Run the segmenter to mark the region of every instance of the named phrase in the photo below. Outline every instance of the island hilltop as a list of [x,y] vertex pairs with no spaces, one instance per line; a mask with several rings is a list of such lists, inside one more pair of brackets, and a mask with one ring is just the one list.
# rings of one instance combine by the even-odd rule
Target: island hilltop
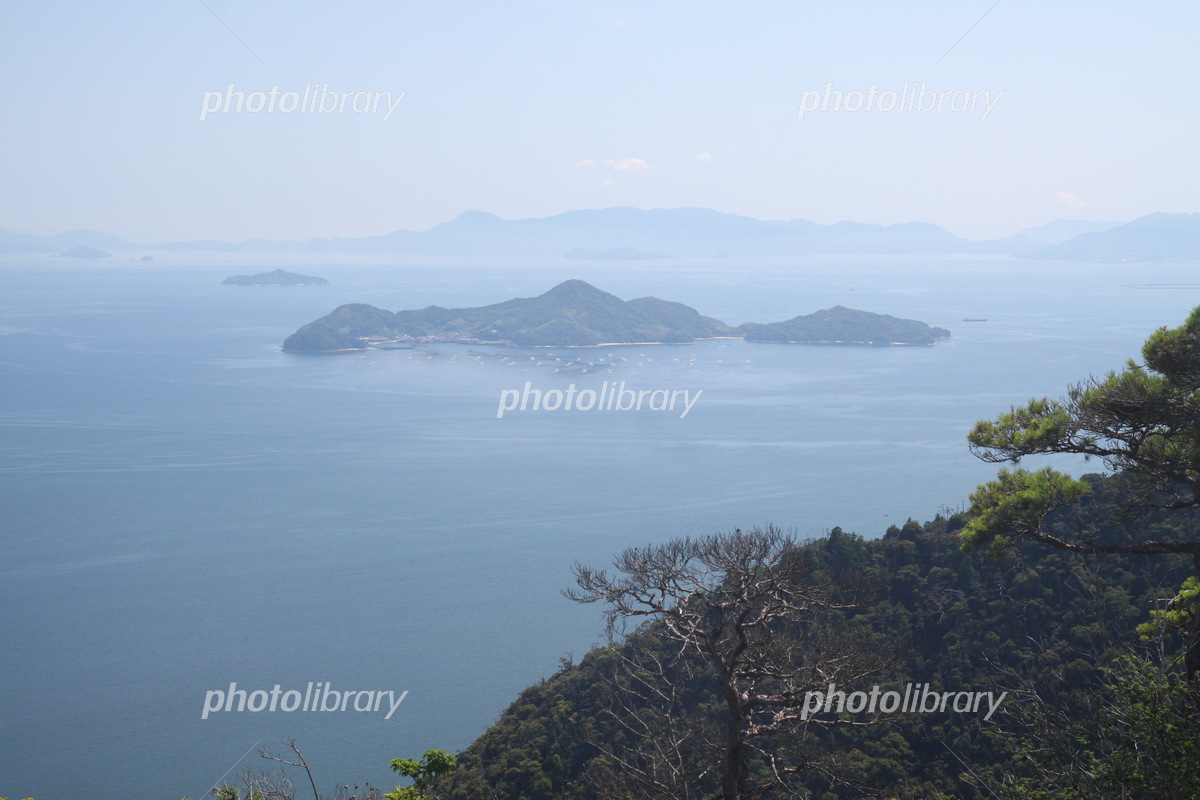
[[328,285],[328,280],[319,277],[303,275],[286,271],[281,269],[277,269],[270,272],[264,272],[249,276],[243,275],[233,276],[226,279],[221,283],[228,285],[255,286],[289,286]]
[[321,353],[404,345],[415,342],[454,342],[535,347],[591,346],[621,344],[686,343],[708,338],[742,338],[754,342],[895,345],[931,345],[950,334],[946,329],[932,328],[921,322],[838,307],[777,323],[730,326],[680,303],[648,297],[624,301],[581,280],[568,280],[535,298],[519,298],[484,307],[450,309],[434,306],[418,310],[391,312],[365,304],[347,304],[306,325],[287,338],[283,345],[284,352]]

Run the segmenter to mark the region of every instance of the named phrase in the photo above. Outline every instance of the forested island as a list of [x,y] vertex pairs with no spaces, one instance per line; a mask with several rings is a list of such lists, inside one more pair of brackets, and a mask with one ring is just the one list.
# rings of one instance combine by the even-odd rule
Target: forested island
[[255,286],[296,286],[325,285],[329,283],[326,279],[289,272],[282,269],[278,269],[268,272],[263,272],[252,275],[239,275],[226,278],[222,283],[226,285]]
[[787,343],[808,343],[831,344],[837,343],[930,345],[939,339],[949,338],[951,334],[947,329],[929,326],[922,322],[847,308],[840,305],[782,322],[767,324],[744,323],[738,330],[747,341]]
[[436,306],[393,313],[367,304],[347,304],[297,330],[283,342],[284,352],[317,353],[369,348],[416,341],[440,341],[521,346],[591,346],[617,344],[686,343],[713,338],[744,338],[748,341],[821,344],[931,345],[951,332],[916,321],[838,307],[778,323],[731,326],[682,304],[649,297],[624,301],[581,280],[567,280],[536,298],[520,298],[484,307],[448,309]]

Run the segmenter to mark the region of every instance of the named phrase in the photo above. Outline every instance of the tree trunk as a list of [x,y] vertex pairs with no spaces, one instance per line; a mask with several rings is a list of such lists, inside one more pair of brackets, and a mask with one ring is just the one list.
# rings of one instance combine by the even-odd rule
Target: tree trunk
[[735,721],[731,721],[727,734],[728,738],[722,778],[722,800],[742,800],[745,786],[745,745],[740,738],[740,727]]
[[742,724],[744,711],[738,689],[731,676],[725,676],[722,681],[722,689],[725,696],[729,718],[727,724],[725,754],[722,775],[722,800],[741,800],[744,796],[746,763],[746,747],[743,735]]

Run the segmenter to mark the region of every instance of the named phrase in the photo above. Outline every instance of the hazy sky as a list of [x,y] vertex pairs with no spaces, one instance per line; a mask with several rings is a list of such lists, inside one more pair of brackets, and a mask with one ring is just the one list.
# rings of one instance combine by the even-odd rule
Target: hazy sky
[[[702,206],[764,219],[935,223],[968,238],[995,238],[1057,218],[1128,220],[1153,211],[1200,211],[1199,6],[1193,2],[1032,2],[1025,0],[894,2],[336,2],[189,0],[91,3],[41,1],[0,4],[1,228],[30,234],[94,227],[141,241],[358,236],[425,228],[474,208],[509,218],[544,216],[578,208]],[[394,110],[328,112],[280,111],[201,113],[207,91],[224,93],[231,82],[242,93],[311,91],[407,94]],[[877,108],[923,82],[927,92],[972,92],[976,109],[932,111]],[[807,92],[828,86],[843,93],[877,91],[871,109],[814,111],[797,118]]]

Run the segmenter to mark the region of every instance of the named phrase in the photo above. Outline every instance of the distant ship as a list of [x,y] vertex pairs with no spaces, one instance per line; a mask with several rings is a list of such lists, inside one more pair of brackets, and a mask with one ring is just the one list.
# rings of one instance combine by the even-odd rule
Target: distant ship
[[962,321],[965,322],[986,322],[989,321],[985,318],[974,318],[964,317]]

